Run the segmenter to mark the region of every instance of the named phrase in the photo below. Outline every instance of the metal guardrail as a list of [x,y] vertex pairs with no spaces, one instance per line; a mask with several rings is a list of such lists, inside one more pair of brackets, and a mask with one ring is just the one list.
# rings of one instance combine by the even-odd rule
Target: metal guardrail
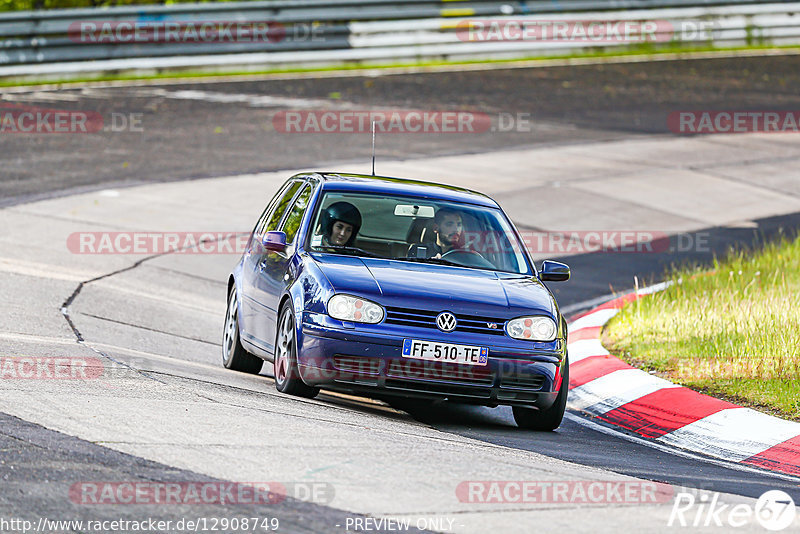
[[[649,45],[699,43],[723,46],[758,43],[800,44],[800,3],[779,0],[766,4],[743,0],[579,0],[510,2],[501,0],[470,1],[396,0],[269,0],[263,1],[160,5],[0,13],[0,76],[34,71],[25,67],[80,62],[100,68],[177,68],[230,63],[276,65],[462,58],[505,58],[566,53],[585,48],[610,48],[641,44],[623,40],[609,41],[542,39],[465,39],[463,29],[467,20],[496,21],[502,25],[511,20],[533,25],[544,20],[569,21],[573,24],[583,21],[668,21],[660,26],[657,40]],[[259,39],[213,40],[164,39],[166,29],[201,28],[204,22],[214,27],[225,24],[264,31]],[[133,39],[132,33],[102,34],[102,28],[161,31],[161,38]]]

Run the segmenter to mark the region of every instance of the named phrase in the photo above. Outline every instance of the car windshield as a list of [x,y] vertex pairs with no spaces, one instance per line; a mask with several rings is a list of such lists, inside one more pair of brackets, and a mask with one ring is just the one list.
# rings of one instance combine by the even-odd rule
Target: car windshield
[[532,274],[521,244],[501,209],[411,197],[378,195],[365,193],[327,192],[316,206],[306,248],[311,251],[332,253],[485,269],[521,274]]

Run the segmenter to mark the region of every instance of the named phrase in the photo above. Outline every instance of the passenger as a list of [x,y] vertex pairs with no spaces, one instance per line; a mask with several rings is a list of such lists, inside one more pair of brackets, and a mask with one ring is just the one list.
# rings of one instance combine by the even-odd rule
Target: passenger
[[436,236],[435,242],[414,244],[409,248],[408,255],[409,258],[441,258],[446,252],[464,247],[464,235],[462,215],[459,211],[448,208],[442,208],[437,211],[434,217],[433,231]]
[[320,220],[320,225],[322,233],[322,246],[353,246],[354,242],[362,224],[362,218],[358,209],[353,205],[347,202],[340,201],[330,205],[322,212]]

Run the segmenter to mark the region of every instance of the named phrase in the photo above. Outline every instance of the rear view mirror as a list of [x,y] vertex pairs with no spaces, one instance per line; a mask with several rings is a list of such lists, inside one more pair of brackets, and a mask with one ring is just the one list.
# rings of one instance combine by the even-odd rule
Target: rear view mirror
[[284,252],[287,246],[285,233],[281,231],[267,231],[262,240],[262,246],[266,251],[279,252]]
[[567,281],[570,277],[570,268],[565,264],[549,260],[542,261],[542,268],[540,272],[540,277],[542,281],[552,281],[556,282],[561,281]]
[[433,218],[435,211],[432,206],[418,205],[407,205],[399,204],[395,206],[394,215],[399,216],[417,217],[426,218]]

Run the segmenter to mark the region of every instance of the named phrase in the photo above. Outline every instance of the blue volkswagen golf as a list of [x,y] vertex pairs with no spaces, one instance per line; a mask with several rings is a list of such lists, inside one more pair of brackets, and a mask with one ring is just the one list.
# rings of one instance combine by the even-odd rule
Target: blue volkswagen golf
[[489,406],[510,405],[519,427],[551,431],[560,425],[566,405],[568,386],[567,328],[555,300],[543,282],[568,280],[568,266],[547,260],[537,272],[514,226],[495,201],[480,193],[450,186],[393,178],[331,173],[306,173],[290,178],[266,207],[228,281],[228,303],[223,336],[223,364],[229,369],[258,374],[264,361],[272,362],[278,391],[313,398],[322,387],[379,398],[443,399]]

